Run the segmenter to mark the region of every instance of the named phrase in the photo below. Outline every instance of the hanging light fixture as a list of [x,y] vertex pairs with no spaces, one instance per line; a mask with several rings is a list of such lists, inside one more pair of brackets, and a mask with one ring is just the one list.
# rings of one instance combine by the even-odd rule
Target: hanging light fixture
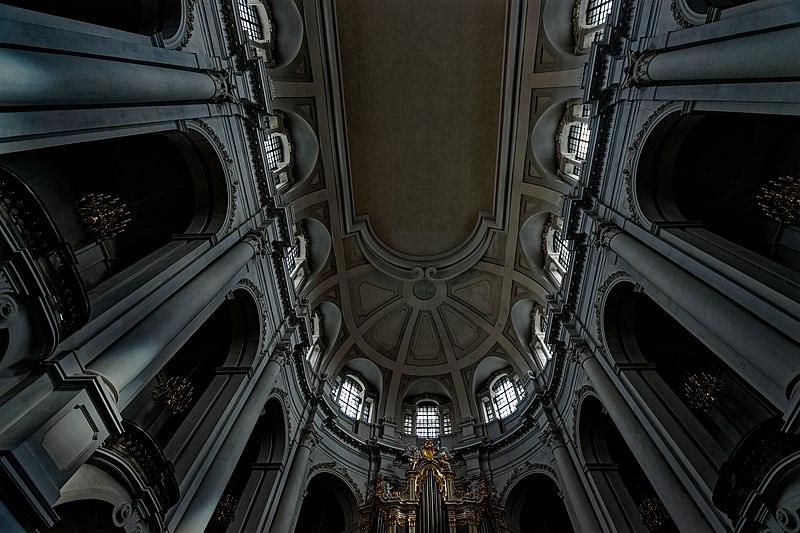
[[172,377],[157,384],[152,393],[152,398],[156,401],[160,403],[174,414],[178,414],[186,409],[192,401],[193,388],[190,381],[186,378]]
[[232,495],[228,494],[223,496],[218,503],[215,509],[214,516],[215,525],[222,528],[227,528],[235,519],[235,512],[238,505],[238,500]]
[[782,224],[790,224],[799,219],[800,219],[800,179],[796,176],[781,176],[776,179],[770,180],[768,185],[761,188],[761,193],[757,197],[759,205],[766,215]]
[[656,498],[647,498],[639,504],[638,509],[641,519],[645,526],[652,532],[663,531],[666,527],[670,520],[669,514],[660,499]]
[[690,375],[684,386],[685,394],[691,406],[704,412],[709,412],[724,398],[727,393],[727,389],[724,383],[719,379],[707,373],[701,372]]
[[88,233],[98,240],[110,239],[122,232],[130,221],[128,207],[119,198],[100,193],[92,193],[84,196],[76,202],[76,210],[79,220],[86,228]]

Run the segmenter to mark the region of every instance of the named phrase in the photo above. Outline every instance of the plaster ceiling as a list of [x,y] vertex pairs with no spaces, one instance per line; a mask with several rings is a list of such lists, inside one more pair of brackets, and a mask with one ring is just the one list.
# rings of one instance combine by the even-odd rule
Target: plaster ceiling
[[430,257],[447,253],[468,240],[479,224],[481,212],[493,212],[497,174],[505,48],[506,1],[476,0],[408,0],[401,2],[383,2],[372,0],[336,0],[335,7],[354,216],[367,218],[378,240],[397,253],[418,257]]

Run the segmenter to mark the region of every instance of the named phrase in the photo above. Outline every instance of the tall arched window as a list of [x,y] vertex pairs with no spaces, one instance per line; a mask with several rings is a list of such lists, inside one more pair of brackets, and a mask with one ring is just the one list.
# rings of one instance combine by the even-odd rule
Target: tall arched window
[[238,9],[243,31],[248,39],[248,43],[252,48],[258,57],[263,58],[268,67],[272,67],[274,63],[272,51],[274,39],[274,31],[273,22],[269,10],[268,5],[258,0],[238,0]]
[[590,136],[589,119],[591,112],[591,106],[577,101],[572,101],[567,105],[559,127],[559,135],[557,143],[559,166],[559,176],[573,182],[577,182],[580,177],[580,173],[587,156]]
[[613,0],[577,0],[574,9],[574,33],[576,49],[576,53],[586,52],[590,47],[592,43],[601,38],[606,25],[607,20],[613,9]]
[[375,395],[368,390],[362,377],[352,370],[349,370],[339,378],[335,384],[333,389],[332,396],[338,405],[342,413],[353,419],[364,422],[371,422],[373,418],[373,409],[376,399]]
[[511,373],[511,367],[496,372],[487,380],[488,386],[479,397],[479,402],[483,407],[485,419],[490,422],[496,419],[503,419],[515,412],[526,395],[523,383],[519,378]]
[[292,163],[292,145],[290,136],[283,123],[283,119],[278,115],[273,115],[268,117],[267,122],[267,129],[264,144],[267,165],[272,173],[275,184],[278,190],[282,189],[292,183],[292,177],[291,173]]
[[545,253],[545,271],[549,273],[556,285],[560,285],[562,281],[563,277],[566,273],[571,259],[571,251],[566,241],[563,237],[562,218],[551,214],[550,219],[545,227],[543,237],[543,245]]

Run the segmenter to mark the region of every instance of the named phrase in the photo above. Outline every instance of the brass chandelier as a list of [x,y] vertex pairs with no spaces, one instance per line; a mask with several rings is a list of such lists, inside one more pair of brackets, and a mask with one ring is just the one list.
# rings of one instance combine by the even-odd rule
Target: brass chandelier
[[669,514],[660,499],[656,498],[646,498],[639,504],[638,509],[641,519],[645,526],[652,532],[664,531],[670,520]]
[[190,381],[186,378],[172,377],[157,384],[152,393],[152,398],[156,401],[160,403],[174,414],[178,414],[186,409],[192,401],[193,388]]
[[93,236],[98,241],[112,238],[124,231],[130,220],[128,206],[117,197],[101,193],[91,193],[80,198],[76,203],[76,210],[79,220],[86,228],[87,232]]
[[770,180],[768,185],[762,188],[760,193],[757,197],[759,205],[766,215],[780,223],[788,225],[800,219],[800,179],[796,176],[781,176],[776,179]]
[[709,412],[727,395],[727,388],[722,380],[704,372],[700,372],[691,375],[684,384],[684,392],[691,406],[704,412]]

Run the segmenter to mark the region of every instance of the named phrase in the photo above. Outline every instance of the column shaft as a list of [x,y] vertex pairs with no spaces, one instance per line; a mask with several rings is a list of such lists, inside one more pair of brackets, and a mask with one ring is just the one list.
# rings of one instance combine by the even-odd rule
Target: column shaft
[[0,100],[7,106],[64,105],[107,104],[190,101],[201,101],[213,98],[216,93],[216,85],[213,78],[206,73],[118,61],[4,48],[0,50]]
[[247,239],[237,243],[136,325],[87,366],[89,370],[100,375],[113,386],[115,393],[119,395],[118,404],[124,407],[130,394],[123,395],[119,394],[125,387],[138,378],[142,382],[148,381],[152,376],[140,376],[158,357],[179,332],[183,331],[202,310],[225,290],[255,253],[254,245]]
[[596,357],[588,353],[584,353],[583,366],[599,397],[633,454],[637,459],[680,531],[690,531],[694,532],[713,531],[711,526],[677,477],[614,385]]
[[769,400],[782,409],[786,407],[797,377],[800,373],[800,347],[764,322],[760,321],[740,306],[626,233],[618,233],[610,238],[609,247],[654,286],[666,295],[707,330],[728,346],[726,350],[715,350],[720,358]]
[[701,81],[796,78],[800,77],[800,57],[797,53],[797,44],[800,40],[800,26],[781,30],[696,45],[674,50],[656,53],[649,61],[646,74],[654,83],[670,81]]
[[220,499],[263,409],[265,400],[275,383],[280,372],[281,364],[277,359],[270,359],[248,397],[234,424],[227,435],[187,508],[174,530],[177,533],[191,533],[204,530],[212,518],[216,504]]
[[316,436],[311,432],[312,437],[302,436],[287,477],[270,531],[272,533],[286,533],[294,530],[303,500],[303,492],[310,466],[310,456],[315,443]]
[[553,444],[552,449],[559,475],[562,481],[566,493],[577,519],[580,531],[602,531],[575,466],[562,440],[558,439]]

